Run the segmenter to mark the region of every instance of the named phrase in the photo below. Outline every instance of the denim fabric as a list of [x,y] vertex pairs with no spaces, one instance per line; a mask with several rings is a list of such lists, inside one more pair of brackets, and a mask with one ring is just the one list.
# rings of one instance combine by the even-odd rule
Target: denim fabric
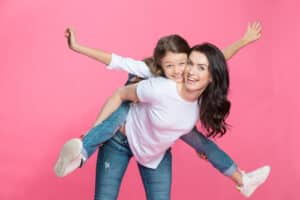
[[[82,153],[86,160],[94,153],[101,144],[113,137],[114,134],[120,127],[125,121],[130,107],[130,102],[123,102],[119,108],[114,112],[109,117],[99,124],[91,129],[83,138],[82,140],[83,144],[83,148]],[[126,85],[130,84],[131,79],[136,76],[129,74],[128,75],[128,79],[126,83],[124,84]]]
[[182,136],[181,139],[182,140],[190,146],[194,148],[197,152],[202,153],[204,153],[208,159],[209,162],[218,170],[222,173],[227,176],[231,176],[236,170],[237,172],[237,167],[233,160],[223,151],[212,141],[205,136],[195,128],[188,134]]
[[[128,144],[127,138],[119,132],[117,132],[114,137],[105,143],[100,149],[97,160],[96,175],[95,200],[113,200],[117,199],[121,183],[129,162],[133,155]],[[142,166],[138,164],[138,165],[143,182],[146,194],[148,200],[169,200],[170,198],[171,185],[172,173],[172,157],[169,149],[165,154],[164,158],[156,169],[152,169]]]
[[129,102],[123,102],[119,108],[114,112],[109,117],[99,124],[93,128],[84,136],[82,141],[83,143],[83,148],[82,152],[85,158],[86,159],[87,159],[98,149],[99,145],[103,143],[113,137],[113,136],[117,130],[125,121],[129,110],[130,104]]
[[[200,153],[204,153],[207,157],[209,162],[219,171],[225,175],[230,177],[236,170],[237,172],[237,167],[233,160],[212,141],[199,132],[194,128],[191,132],[181,137],[183,141]],[[83,138],[83,144],[84,154],[87,159],[98,149],[99,145],[111,138],[119,127],[125,120],[130,106],[128,102],[126,102],[121,105],[111,116],[95,127]]]

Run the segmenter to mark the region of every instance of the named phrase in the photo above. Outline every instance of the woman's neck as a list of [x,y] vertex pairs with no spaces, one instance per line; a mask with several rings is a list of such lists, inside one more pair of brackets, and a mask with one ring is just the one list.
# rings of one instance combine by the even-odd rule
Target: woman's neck
[[177,88],[179,92],[179,94],[184,100],[192,102],[198,100],[201,95],[203,91],[198,90],[192,91],[185,87],[186,86],[182,83],[177,83]]

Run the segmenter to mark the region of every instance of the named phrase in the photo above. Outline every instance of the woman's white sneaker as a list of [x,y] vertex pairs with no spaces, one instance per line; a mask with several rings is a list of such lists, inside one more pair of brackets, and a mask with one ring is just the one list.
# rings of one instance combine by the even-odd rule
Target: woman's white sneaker
[[262,167],[257,169],[251,172],[247,173],[242,172],[241,171],[242,175],[243,186],[237,186],[238,190],[246,197],[250,197],[260,185],[264,183],[268,177],[270,173],[271,167],[269,166],[264,166]]

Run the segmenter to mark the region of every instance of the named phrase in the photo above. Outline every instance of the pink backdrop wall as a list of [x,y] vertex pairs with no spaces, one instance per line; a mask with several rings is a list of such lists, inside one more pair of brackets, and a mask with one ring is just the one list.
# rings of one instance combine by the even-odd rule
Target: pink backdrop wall
[[[28,199],[32,200],[43,199],[93,199],[95,168],[95,155],[84,168],[63,179],[55,178],[52,168],[61,146],[67,139],[81,134],[90,128],[106,98],[119,86],[123,84],[126,78],[126,73],[105,70],[104,65],[68,50],[63,34],[66,26],[75,27],[80,43],[140,59],[151,54],[153,48],[159,37],[173,33],[181,34],[192,44],[208,41],[224,47],[239,38],[244,32],[247,22],[259,19],[264,27],[261,40],[243,50],[230,61],[232,111],[229,120],[232,128],[228,134],[218,142],[237,162],[245,171],[269,163],[272,167],[270,178],[251,198],[258,200],[296,200],[300,181],[300,164],[296,149],[299,145],[298,126],[297,120],[300,113],[299,78],[298,54],[300,29],[299,24],[299,3],[295,0],[255,0],[251,1],[233,0],[222,1],[186,0],[161,1],[157,0],[103,1],[65,1],[1,0],[0,5],[0,132],[1,139],[0,152],[0,200]],[[172,200],[191,199],[244,199],[234,188],[232,182],[221,175],[207,163],[198,159],[195,153],[182,142],[177,142],[173,149],[174,162]],[[120,199],[145,199],[142,184],[134,161],[132,162],[122,184]]]

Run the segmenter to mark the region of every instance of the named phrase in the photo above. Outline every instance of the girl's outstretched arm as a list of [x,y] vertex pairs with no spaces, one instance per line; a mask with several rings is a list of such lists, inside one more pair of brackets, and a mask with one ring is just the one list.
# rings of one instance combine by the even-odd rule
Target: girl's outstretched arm
[[130,84],[132,85],[124,86],[116,90],[112,96],[108,98],[102,109],[99,114],[95,124],[94,126],[100,123],[107,118],[120,106],[123,101],[128,101],[137,102],[138,100],[137,93],[136,95],[136,90],[137,84]]
[[168,82],[164,82],[162,78],[151,78],[146,80],[141,81],[138,83],[132,84],[119,88],[107,101],[103,107],[98,117],[100,119],[99,121],[106,119],[109,116],[120,106],[123,101],[130,101],[136,103],[138,102],[150,104],[157,104],[161,101],[161,97],[165,91],[161,90],[162,84],[168,84]]
[[112,54],[101,50],[92,48],[85,46],[82,45],[77,42],[76,35],[75,31],[71,28],[67,28],[65,32],[65,36],[67,39],[69,48],[74,51],[87,56],[101,62],[102,63],[107,65],[111,62],[112,56]]
[[76,35],[74,29],[70,28],[67,28],[65,32],[65,36],[67,39],[69,48],[74,51],[87,56],[96,60],[106,65],[108,69],[112,69],[121,70],[137,76],[143,78],[148,78],[153,76],[149,68],[146,64],[146,63],[142,61],[120,56],[112,53],[97,49],[92,48],[82,45],[77,42]]

